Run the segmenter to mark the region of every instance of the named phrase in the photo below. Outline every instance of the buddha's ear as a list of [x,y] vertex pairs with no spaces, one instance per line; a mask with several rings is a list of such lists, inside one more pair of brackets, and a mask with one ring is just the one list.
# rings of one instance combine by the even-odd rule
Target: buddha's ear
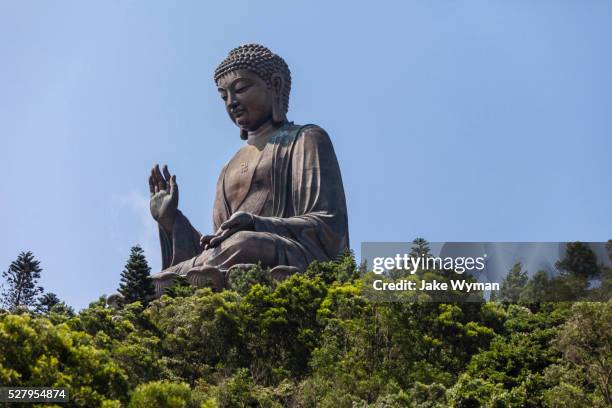
[[273,95],[272,116],[273,122],[277,123],[281,123],[286,121],[286,113],[284,112],[283,101],[283,97],[282,93],[284,86],[284,80],[281,74],[276,73],[271,76],[272,91]]

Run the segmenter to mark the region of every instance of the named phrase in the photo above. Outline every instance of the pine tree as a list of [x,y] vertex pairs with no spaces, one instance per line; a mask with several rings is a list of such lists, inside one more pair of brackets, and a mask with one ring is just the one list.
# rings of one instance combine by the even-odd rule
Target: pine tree
[[57,295],[51,292],[47,292],[38,299],[37,311],[41,313],[48,313],[53,307],[61,302]]
[[125,303],[131,303],[139,300],[144,306],[148,304],[154,294],[154,286],[150,276],[150,268],[145,258],[143,249],[137,245],[131,248],[130,256],[124,270],[121,274],[121,281],[118,292],[123,296]]
[[511,268],[501,285],[499,297],[495,296],[495,300],[507,303],[517,303],[523,290],[527,284],[529,279],[526,271],[522,270],[522,265],[519,261]]
[[51,312],[65,315],[70,317],[74,315],[74,309],[59,299],[57,295],[51,292],[48,292],[38,298],[38,302],[36,306],[36,312],[43,314],[50,314]]
[[38,261],[34,259],[32,252],[21,252],[16,260],[11,263],[8,270],[3,272],[2,275],[8,287],[2,293],[2,303],[8,310],[13,311],[20,307],[24,307],[28,308],[35,305],[39,294],[43,292],[43,288],[36,285],[40,277],[41,269]]
[[410,256],[415,258],[420,257],[426,257],[431,255],[429,246],[429,242],[423,238],[418,237],[412,241],[413,246],[411,248]]
[[572,276],[584,279],[590,279],[599,275],[599,268],[596,256],[589,246],[580,242],[567,243],[566,253],[564,258],[555,264],[556,268],[561,271],[562,276]]
[[[429,246],[429,242],[421,237],[417,237],[412,241],[412,245],[411,250],[409,256],[412,258],[422,258],[424,260],[431,256],[431,252]],[[411,273],[413,272],[401,271],[395,271],[389,275],[396,279],[406,276],[407,273]],[[421,277],[426,268],[420,265],[415,273]]]

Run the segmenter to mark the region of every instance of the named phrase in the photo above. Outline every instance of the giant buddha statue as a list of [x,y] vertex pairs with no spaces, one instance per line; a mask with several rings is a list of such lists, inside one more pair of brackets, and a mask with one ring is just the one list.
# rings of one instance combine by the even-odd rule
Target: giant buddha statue
[[282,278],[292,273],[305,271],[310,262],[332,260],[349,247],[347,212],[344,191],[339,167],[330,138],[321,127],[314,125],[298,125],[287,120],[291,79],[289,68],[283,59],[262,45],[248,44],[233,49],[214,71],[214,80],[229,117],[238,128],[245,143],[222,169],[218,179],[212,217],[214,226],[212,234],[201,234],[178,208],[179,190],[176,175],[171,174],[167,166],[153,168],[149,178],[151,214],[159,226],[163,270],[152,276],[158,297],[180,274],[196,287],[211,283],[220,290],[226,285],[228,271],[250,268],[254,263],[270,269],[274,277]]

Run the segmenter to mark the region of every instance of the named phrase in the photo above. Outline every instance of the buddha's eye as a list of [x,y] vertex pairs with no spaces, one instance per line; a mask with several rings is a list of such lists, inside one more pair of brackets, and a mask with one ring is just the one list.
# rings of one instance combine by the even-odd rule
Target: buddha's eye
[[221,93],[220,95],[221,99],[225,101],[226,99],[227,101],[227,94],[225,93]]
[[250,87],[250,85],[241,85],[235,89],[235,92],[239,94],[242,93],[246,92]]

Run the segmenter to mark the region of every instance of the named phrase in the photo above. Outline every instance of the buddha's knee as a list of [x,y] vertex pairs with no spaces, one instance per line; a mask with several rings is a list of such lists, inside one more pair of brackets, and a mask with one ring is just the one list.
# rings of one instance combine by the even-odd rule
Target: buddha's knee
[[259,232],[249,231],[239,231],[232,235],[227,239],[227,244],[231,246],[243,246],[260,245],[264,245],[269,244],[271,240],[268,234]]
[[254,256],[264,256],[269,253],[272,256],[275,252],[275,245],[274,240],[270,238],[269,234],[251,231],[239,231],[228,238],[223,248],[232,251],[240,252],[244,254],[251,254]]

